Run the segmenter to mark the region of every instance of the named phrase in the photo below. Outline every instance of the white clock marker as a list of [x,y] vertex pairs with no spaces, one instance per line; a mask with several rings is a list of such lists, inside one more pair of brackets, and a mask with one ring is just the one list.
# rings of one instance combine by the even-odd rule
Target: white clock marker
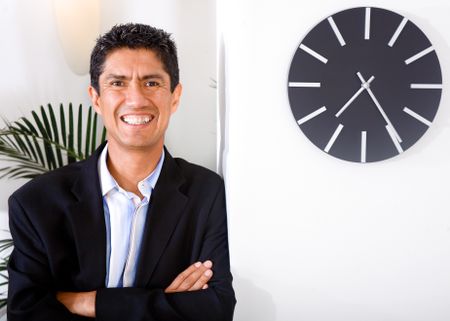
[[326,111],[326,107],[324,106],[305,116],[299,120],[297,121],[298,125],[301,125],[306,122],[317,116]]
[[410,88],[413,89],[441,89],[443,88],[442,84],[428,84],[412,83]]
[[403,111],[409,115],[416,119],[424,124],[429,127],[432,123],[428,120],[422,116],[413,111],[407,107],[404,107]]
[[405,60],[405,64],[410,64],[415,61],[421,58],[434,50],[435,49],[431,46],[427,48],[418,53],[411,57]]
[[390,125],[386,125],[386,129],[397,150],[400,153],[404,152],[396,136],[394,131]]
[[300,44],[300,49],[301,49],[312,56],[320,61],[325,64],[327,63],[328,59],[318,53],[310,48],[303,44]]
[[328,153],[337,138],[342,130],[344,126],[341,124],[339,124],[329,141],[326,146],[324,150],[327,154]]
[[396,41],[406,24],[408,20],[407,18],[403,18],[403,19],[394,33],[391,39],[388,44],[388,46],[393,47]]
[[367,139],[367,133],[366,131],[362,131],[361,134],[361,162],[364,163],[366,162],[366,157]]
[[288,86],[291,87],[297,87],[314,88],[319,88],[321,87],[321,83],[319,82],[289,82]]
[[365,13],[365,29],[364,38],[365,40],[369,40],[370,38],[370,28],[371,12],[371,8],[366,8]]
[[334,19],[330,16],[328,19],[328,21],[336,36],[341,46],[345,46],[346,44],[346,43],[343,37],[334,21]]

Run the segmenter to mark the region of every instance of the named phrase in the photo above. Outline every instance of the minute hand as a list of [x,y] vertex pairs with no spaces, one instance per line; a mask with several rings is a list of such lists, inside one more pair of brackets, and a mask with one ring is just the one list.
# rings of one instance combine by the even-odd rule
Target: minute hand
[[402,140],[392,124],[386,114],[378,101],[370,88],[366,88],[366,89],[374,103],[385,120],[388,126],[392,129],[395,136],[399,143],[403,142],[402,141]]

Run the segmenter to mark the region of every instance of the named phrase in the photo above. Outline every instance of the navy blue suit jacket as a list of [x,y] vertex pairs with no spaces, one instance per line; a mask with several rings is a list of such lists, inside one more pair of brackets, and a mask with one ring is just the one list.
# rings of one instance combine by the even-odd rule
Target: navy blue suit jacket
[[[86,291],[97,290],[96,305],[97,320],[118,321],[164,320],[185,321],[231,321],[236,300],[232,286],[232,277],[230,273],[224,186],[221,178],[213,172],[180,159],[173,158],[167,151],[161,174],[153,192],[146,223],[136,278],[136,285],[132,288],[105,288],[106,266],[106,234],[102,200],[97,165],[102,145],[89,159],[56,170],[30,181],[14,193],[9,200],[10,229],[14,240],[14,248],[9,262],[8,321],[61,321],[86,319],[70,313],[55,297],[56,291]],[[213,262],[213,276],[206,290],[166,294],[164,290],[176,276],[194,262],[208,260]]]

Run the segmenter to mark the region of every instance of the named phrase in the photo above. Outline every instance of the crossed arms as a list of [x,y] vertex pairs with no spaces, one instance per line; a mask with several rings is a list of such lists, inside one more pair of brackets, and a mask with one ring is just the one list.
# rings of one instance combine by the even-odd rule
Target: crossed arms
[[[208,282],[211,278],[213,274],[211,269],[213,264],[208,259],[207,261],[194,263],[176,277],[172,283],[166,288],[164,292],[167,293],[186,292],[204,290],[208,288]],[[97,291],[84,292],[58,292],[56,296],[57,300],[63,304],[71,313],[87,317],[95,318],[96,314],[95,304]]]

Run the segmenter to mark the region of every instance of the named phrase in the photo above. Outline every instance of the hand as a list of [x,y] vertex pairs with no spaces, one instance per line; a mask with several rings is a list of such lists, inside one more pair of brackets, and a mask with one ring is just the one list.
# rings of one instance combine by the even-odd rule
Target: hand
[[381,114],[388,126],[389,126],[398,142],[401,144],[402,140],[392,124],[383,109],[378,101],[370,88],[370,86],[364,86],[366,83],[360,72],[357,73],[357,74],[359,78],[362,83],[362,88],[366,89],[369,94],[369,95]]
[[[335,115],[337,117],[339,117],[345,110],[361,93],[362,92],[369,87],[370,83],[376,78],[373,76],[369,78],[370,79],[366,82],[364,81],[361,85],[361,86],[358,90],[345,104]],[[360,74],[359,71],[358,74]]]
[[213,274],[211,269],[213,264],[208,260],[203,263],[197,262],[193,264],[177,276],[171,284],[165,290],[166,293],[182,292],[189,291],[194,291],[209,288],[207,283],[211,278]]
[[57,300],[63,304],[71,313],[87,317],[95,318],[95,307],[96,291],[89,292],[58,292],[56,296]]

